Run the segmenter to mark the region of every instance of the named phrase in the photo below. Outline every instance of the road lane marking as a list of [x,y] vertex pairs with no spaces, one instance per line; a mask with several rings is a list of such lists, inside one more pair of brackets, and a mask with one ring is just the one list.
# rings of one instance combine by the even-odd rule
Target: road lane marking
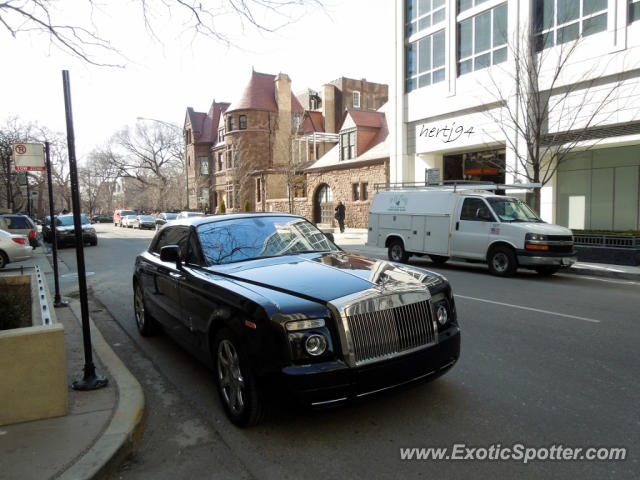
[[503,306],[519,309],[525,310],[557,316],[568,318],[575,319],[592,323],[601,323],[600,320],[560,313],[543,310],[534,308],[516,305],[500,302],[483,299],[456,294],[454,294],[454,298],[460,298],[472,300]]

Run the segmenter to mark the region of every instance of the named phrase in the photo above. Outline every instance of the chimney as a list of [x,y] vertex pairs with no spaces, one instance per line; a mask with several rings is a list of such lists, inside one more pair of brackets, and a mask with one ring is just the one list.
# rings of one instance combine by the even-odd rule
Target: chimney
[[322,98],[322,113],[324,120],[324,124],[325,132],[330,133],[337,133],[336,118],[336,110],[335,87],[329,84],[323,85]]
[[278,126],[275,133],[274,160],[274,164],[288,164],[288,153],[290,149],[289,143],[292,130],[291,86],[291,81],[288,75],[280,72],[275,79],[275,99],[278,109]]

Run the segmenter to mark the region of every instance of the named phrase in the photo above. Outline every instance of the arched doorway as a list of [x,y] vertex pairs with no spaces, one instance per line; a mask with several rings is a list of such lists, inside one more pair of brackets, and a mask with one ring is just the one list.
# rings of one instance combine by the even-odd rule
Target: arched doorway
[[318,189],[315,196],[314,205],[314,222],[317,224],[322,224],[331,225],[334,217],[333,193],[330,187],[326,184],[322,184]]

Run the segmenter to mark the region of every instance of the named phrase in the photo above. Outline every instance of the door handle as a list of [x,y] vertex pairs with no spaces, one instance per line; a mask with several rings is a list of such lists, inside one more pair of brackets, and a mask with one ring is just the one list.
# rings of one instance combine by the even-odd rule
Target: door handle
[[459,222],[460,221],[456,222],[456,228],[454,229],[459,230]]

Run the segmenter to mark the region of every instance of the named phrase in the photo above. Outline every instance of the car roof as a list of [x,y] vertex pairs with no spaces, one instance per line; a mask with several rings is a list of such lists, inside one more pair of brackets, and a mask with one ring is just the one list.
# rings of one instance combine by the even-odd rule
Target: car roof
[[266,217],[280,217],[305,218],[301,216],[282,212],[268,212],[266,213],[249,213],[227,214],[205,215],[197,217],[192,217],[182,218],[171,221],[171,226],[180,225],[185,225],[197,227],[203,224],[212,223],[228,220],[245,218]]

